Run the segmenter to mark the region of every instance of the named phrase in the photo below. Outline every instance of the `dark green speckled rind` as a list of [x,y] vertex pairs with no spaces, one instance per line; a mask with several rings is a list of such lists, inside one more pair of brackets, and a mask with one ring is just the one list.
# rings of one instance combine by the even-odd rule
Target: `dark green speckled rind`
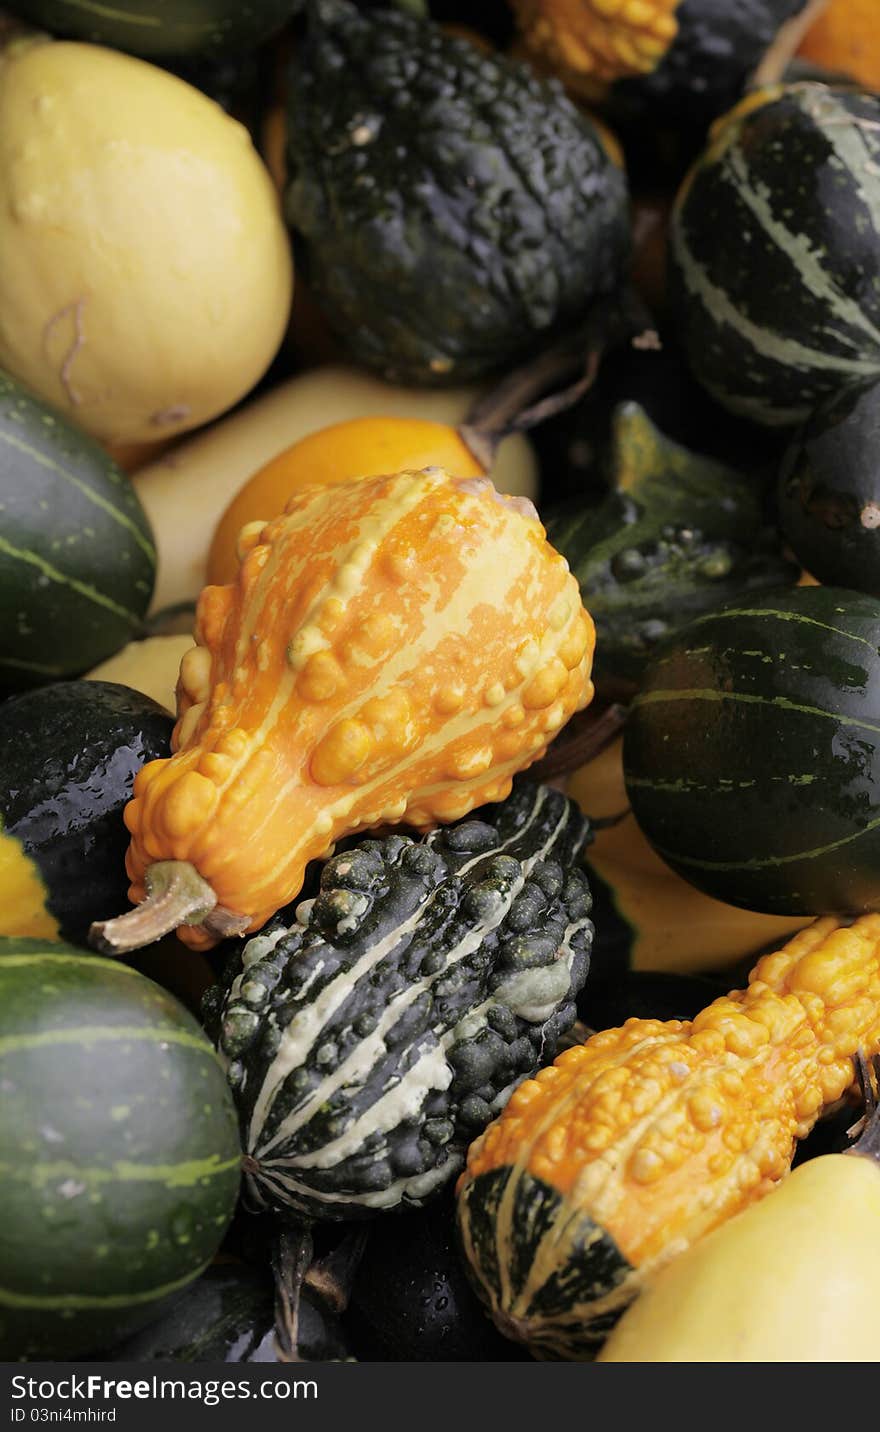
[[504,369],[583,316],[595,297],[613,289],[626,262],[629,245],[626,180],[607,154],[593,125],[567,100],[558,84],[539,81],[527,68],[445,35],[436,25],[388,10],[364,14],[345,0],[317,0],[307,45],[292,75],[287,147],[291,178],[285,209],[297,240],[297,258],[316,298],[357,359],[391,380],[421,385],[464,382]]
[[819,401],[845,388],[869,385],[880,376],[880,96],[814,83],[790,85],[781,96],[728,121],[698,163],[676,201],[670,232],[670,295],[680,333],[695,375],[722,404],[746,417],[768,425],[792,425],[804,420]]
[[696,621],[658,652],[647,669],[624,730],[624,773],[631,806],[644,834],[674,870],[709,895],[741,907],[779,916],[860,912],[876,908],[880,892],[880,602],[873,597],[831,587],[800,587],[730,604]]
[[344,1219],[427,1201],[459,1172],[469,1143],[501,1109],[515,1086],[554,1057],[557,1037],[574,1023],[576,997],[587,975],[593,929],[588,881],[577,863],[590,832],[576,804],[551,788],[522,782],[508,799],[417,842],[400,835],[360,842],[323,866],[319,897],[286,911],[242,949],[221,1007],[208,1012],[239,1109],[250,1199],[256,1206],[289,1209],[309,1217]]
[[0,1225],[0,1358],[62,1357],[108,1347],[112,1340],[157,1316],[166,1299],[197,1276],[216,1253],[235,1206],[241,1168],[234,1107],[215,1053],[193,1018],[167,992],[126,966],[95,956],[77,955],[28,940],[17,953],[8,943],[0,958],[0,1163],[3,1215]]
[[[638,1275],[612,1239],[585,1214],[579,1213],[558,1190],[521,1168],[503,1165],[466,1182],[458,1195],[458,1232],[466,1266],[475,1288],[501,1331],[526,1343],[533,1355],[544,1360],[592,1360],[619,1315],[638,1289]],[[537,1265],[545,1268],[545,1277],[535,1272]]]

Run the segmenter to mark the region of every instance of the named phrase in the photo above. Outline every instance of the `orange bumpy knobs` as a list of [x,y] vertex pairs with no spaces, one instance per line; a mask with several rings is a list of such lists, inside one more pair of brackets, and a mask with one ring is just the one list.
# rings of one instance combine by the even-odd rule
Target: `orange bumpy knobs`
[[[484,802],[504,799],[516,773],[538,758],[570,716],[590,702],[594,629],[564,558],[551,547],[529,500],[500,496],[488,478],[453,479],[440,468],[298,490],[280,518],[242,530],[238,579],[228,586],[204,588],[197,608],[196,647],[181,663],[173,757],[143,767],[124,817],[132,838],[127,860],[132,900],[160,906],[163,925],[189,901],[179,933],[187,943],[204,947],[229,930],[255,930],[300,891],[305,864],[328,854],[338,838],[364,828],[401,821],[421,829],[458,818]],[[96,944],[118,950],[129,930],[144,943],[137,911],[95,929]],[[183,868],[198,874],[195,895],[182,897],[175,883]]]
[[527,48],[554,68],[589,81],[602,83],[653,71],[665,55],[679,31],[676,13],[681,0],[513,0],[518,22]]
[[[745,1206],[769,1193],[788,1172],[796,1141],[810,1131],[823,1109],[841,1098],[854,1083],[854,1055],[880,1048],[880,915],[871,914],[844,928],[834,918],[819,919],[755,966],[747,989],[716,1000],[691,1022],[631,1019],[570,1049],[514,1092],[500,1117],[472,1144],[459,1186],[459,1216],[464,1247],[476,1282],[500,1327],[555,1355],[580,1356],[590,1340],[591,1323],[606,1332],[609,1319],[635,1294],[646,1275]],[[536,1231],[534,1257],[525,1245],[533,1235],[511,1213],[528,1202]],[[554,1313],[547,1288],[575,1289]],[[486,1231],[487,1209],[495,1226]]]

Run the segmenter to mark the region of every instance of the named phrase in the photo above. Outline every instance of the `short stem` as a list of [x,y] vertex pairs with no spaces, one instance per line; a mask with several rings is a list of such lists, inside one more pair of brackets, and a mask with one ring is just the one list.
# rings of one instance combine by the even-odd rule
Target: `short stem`
[[880,1106],[875,1085],[880,1089],[880,1056],[874,1055],[870,1063],[859,1050],[855,1058],[855,1068],[865,1107],[864,1117],[849,1133],[859,1132],[858,1141],[845,1153],[861,1155],[870,1158],[876,1162],[880,1162]]
[[148,867],[145,878],[147,896],[142,903],[122,916],[93,923],[89,932],[89,942],[105,954],[122,954],[152,943],[184,924],[201,924],[217,905],[217,897],[213,890],[188,861],[161,861]]
[[336,1316],[346,1312],[356,1273],[361,1261],[368,1237],[368,1227],[359,1227],[344,1235],[337,1246],[328,1254],[311,1264],[304,1276],[304,1282]]

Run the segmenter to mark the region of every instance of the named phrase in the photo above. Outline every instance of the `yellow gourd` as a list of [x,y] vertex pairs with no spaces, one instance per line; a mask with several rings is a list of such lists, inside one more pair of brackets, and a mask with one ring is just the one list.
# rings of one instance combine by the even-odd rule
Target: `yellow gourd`
[[125,445],[159,440],[204,424],[230,407],[253,387],[273,357],[285,332],[293,288],[290,246],[274,186],[244,127],[198,90],[162,69],[107,48],[31,35],[10,42],[0,55],[0,365],[104,443]]
[[[457,430],[478,395],[475,388],[428,392],[394,387],[350,367],[326,366],[295,376],[165,454],[133,475],[133,485],[152,525],[159,557],[152,612],[182,601],[195,600],[207,579],[208,552],[218,523],[241,489],[271,460],[312,433],[349,420],[389,417],[399,468],[425,466],[424,434],[418,437],[420,447],[404,461],[400,453],[400,421],[443,425],[443,448],[431,461],[449,467],[448,445],[454,443],[464,452]],[[492,467],[492,479],[500,491],[534,498],[537,490],[537,461],[527,437],[517,433],[502,441]],[[274,511],[249,511],[246,521],[280,514],[287,498],[303,480],[301,471]],[[369,471],[375,456],[375,443],[356,461],[362,475]],[[327,445],[330,457],[337,448],[337,435],[331,435]],[[371,471],[392,471],[385,444],[385,464]],[[354,455],[346,449],[349,469]]]
[[880,1340],[872,1310],[880,1280],[880,1126],[875,1115],[862,1140],[846,1153],[824,1155],[803,1163],[772,1194],[705,1237],[650,1281],[616,1326],[597,1359],[602,1362],[880,1362]]

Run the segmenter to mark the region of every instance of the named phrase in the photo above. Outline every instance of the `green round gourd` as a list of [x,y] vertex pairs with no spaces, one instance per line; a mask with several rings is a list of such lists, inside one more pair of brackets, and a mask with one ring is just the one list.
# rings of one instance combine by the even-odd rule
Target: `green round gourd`
[[234,1108],[217,1057],[194,1019],[169,994],[128,967],[46,942],[0,940],[0,1081],[5,1092],[0,1107],[0,1187],[4,1214],[0,1229],[0,1355],[4,1359],[63,1358],[105,1349],[115,1340],[161,1315],[165,1300],[197,1277],[214,1256],[234,1210],[238,1189],[240,1156]]
[[816,579],[825,584],[842,585],[880,597],[880,383],[860,392],[843,394],[821,405],[791,441],[782,465],[778,489],[779,524],[795,556]]
[[437,25],[390,9],[366,13],[346,0],[319,0],[311,9],[308,39],[291,72],[286,210],[309,289],[357,361],[395,382],[424,386],[450,385],[483,378],[538,350],[561,330],[581,320],[597,296],[611,292],[625,268],[629,247],[626,180],[591,121],[568,100],[557,83],[539,81],[527,66],[481,52],[467,40],[448,36]]
[[156,569],[156,554],[149,521],[128,478],[93,439],[75,427],[0,371],[0,612],[0,693],[18,691],[86,671],[124,646],[140,629],[152,595]]
[[113,5],[100,5],[81,0],[13,0],[6,8],[31,24],[63,37],[104,45],[150,59],[179,58],[209,58],[251,49],[280,27],[299,6],[296,0],[199,0],[153,0],[147,5],[138,0],[114,0]]
[[847,914],[876,908],[880,895],[880,825],[876,797],[880,773],[880,601],[845,589],[806,586],[728,604],[692,623],[656,654],[646,671],[625,728],[623,754],[626,789],[637,822],[659,855],[679,874],[707,894],[743,908],[775,915]]
[[880,377],[880,289],[876,281],[880,253],[880,95],[808,82],[768,88],[749,97],[718,122],[710,142],[678,193],[670,227],[670,300],[693,372],[720,403],[737,413],[772,427],[801,423],[820,401],[844,389],[868,385]]

